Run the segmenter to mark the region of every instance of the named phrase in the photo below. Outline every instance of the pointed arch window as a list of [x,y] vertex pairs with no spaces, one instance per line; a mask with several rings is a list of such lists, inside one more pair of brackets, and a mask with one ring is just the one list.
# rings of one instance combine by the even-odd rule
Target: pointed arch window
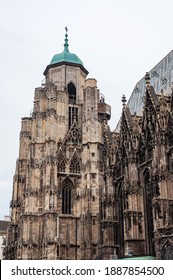
[[173,260],[173,244],[172,242],[168,240],[163,247],[161,253],[161,259],[164,260]]
[[74,157],[73,158],[70,163],[70,173],[79,174],[80,172],[80,165],[79,161],[76,156]]
[[71,214],[72,202],[72,195],[73,183],[68,178],[64,180],[62,184],[62,214]]
[[57,167],[57,171],[60,172],[65,172],[66,171],[66,167],[64,158],[61,156],[58,157]]
[[69,103],[72,104],[76,104],[76,89],[75,85],[71,82],[67,85],[67,88],[69,96]]
[[154,230],[153,211],[153,203],[152,205],[153,197],[153,186],[151,181],[151,177],[150,170],[147,168],[146,168],[143,173],[144,179],[145,198],[145,214],[147,223],[146,224],[146,232],[148,247],[148,254],[152,255],[151,256],[155,255],[155,250],[153,241],[154,239]]

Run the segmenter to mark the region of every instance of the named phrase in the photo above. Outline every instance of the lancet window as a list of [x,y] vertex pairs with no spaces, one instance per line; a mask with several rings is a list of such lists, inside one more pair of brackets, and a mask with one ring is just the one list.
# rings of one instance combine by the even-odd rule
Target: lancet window
[[147,225],[148,237],[148,247],[149,253],[150,255],[154,255],[155,251],[153,242],[154,236],[153,215],[152,203],[153,195],[153,188],[151,180],[150,172],[148,168],[146,168],[143,175],[144,175],[144,179],[145,197],[145,204]]
[[68,178],[64,180],[62,184],[62,214],[71,214],[72,202],[72,195],[73,183]]
[[69,96],[69,103],[72,104],[76,104],[76,89],[75,85],[71,82],[67,85],[67,88]]

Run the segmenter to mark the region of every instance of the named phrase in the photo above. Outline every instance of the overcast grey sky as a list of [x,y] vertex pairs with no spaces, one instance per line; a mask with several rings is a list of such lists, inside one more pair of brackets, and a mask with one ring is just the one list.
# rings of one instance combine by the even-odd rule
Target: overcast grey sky
[[68,26],[70,51],[77,54],[83,62],[85,67],[89,72],[89,76],[97,79],[99,89],[105,96],[106,102],[112,106],[112,118],[110,122],[111,128],[114,129],[121,114],[121,98],[124,93],[128,99],[136,83],[168,53],[172,50],[173,44],[173,0],[167,0],[95,0],[0,0],[0,77],[1,81],[0,86],[1,105],[0,118],[0,219],[9,214],[9,203],[11,199],[13,177],[15,170],[15,165],[18,155],[20,126],[22,117],[29,116],[33,106],[34,88],[40,86],[43,79],[43,73],[53,55],[62,51],[64,42],[65,26]]

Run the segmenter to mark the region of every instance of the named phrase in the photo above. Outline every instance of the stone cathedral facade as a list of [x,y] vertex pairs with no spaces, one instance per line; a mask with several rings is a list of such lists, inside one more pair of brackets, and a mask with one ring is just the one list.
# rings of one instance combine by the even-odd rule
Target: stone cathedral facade
[[30,116],[22,118],[19,153],[13,183],[13,190],[11,204],[11,221],[8,228],[5,255],[5,259],[110,259],[112,255],[122,258],[129,255],[140,256],[152,256],[158,259],[173,259],[173,102],[171,85],[173,80],[173,50],[137,84],[127,104],[124,95],[122,99],[122,115],[116,128],[112,133],[107,122],[111,116],[111,108],[105,101],[104,96],[100,93],[95,79],[87,79],[88,72],[79,57],[69,51],[68,36],[66,31],[63,53],[55,54],[44,72],[45,80],[41,87],[35,89],[33,112]]

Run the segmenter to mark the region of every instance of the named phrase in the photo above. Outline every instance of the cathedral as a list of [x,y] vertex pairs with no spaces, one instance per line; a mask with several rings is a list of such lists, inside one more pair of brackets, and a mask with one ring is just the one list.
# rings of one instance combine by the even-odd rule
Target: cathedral
[[76,54],[69,52],[68,34],[66,30],[63,53],[55,54],[44,72],[45,79],[41,86],[35,89],[33,109],[29,117],[23,117],[21,126],[19,152],[13,182],[12,199],[10,203],[11,211],[11,218],[7,232],[7,241],[4,253],[4,259],[57,260],[76,260],[107,259],[146,256],[158,259],[173,259],[173,90],[172,86],[173,78],[173,50],[137,83],[128,102],[122,96],[122,113],[115,130],[111,131],[108,122],[111,117],[111,108],[97,87],[96,79],[87,78],[88,72],[83,63]]

